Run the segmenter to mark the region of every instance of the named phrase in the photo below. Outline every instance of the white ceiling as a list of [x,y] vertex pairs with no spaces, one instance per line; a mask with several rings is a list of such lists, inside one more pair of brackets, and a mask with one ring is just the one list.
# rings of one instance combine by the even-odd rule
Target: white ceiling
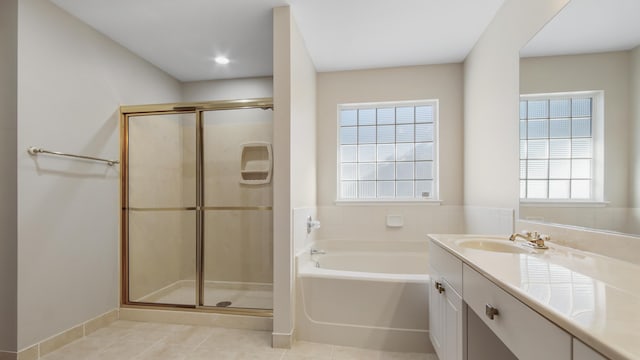
[[[290,5],[311,57],[318,71],[330,71],[457,62],[462,62],[505,0],[248,0],[50,0],[54,3],[181,81],[263,76],[272,75],[272,7]],[[232,62],[227,66],[216,65],[212,59],[219,55],[227,55]]]
[[610,51],[631,50],[640,44],[640,0],[573,0],[541,30],[520,52],[523,57],[606,52]]

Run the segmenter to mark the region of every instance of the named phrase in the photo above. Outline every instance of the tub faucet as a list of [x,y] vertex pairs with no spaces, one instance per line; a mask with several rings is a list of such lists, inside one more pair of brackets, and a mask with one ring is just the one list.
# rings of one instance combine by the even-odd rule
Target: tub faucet
[[548,249],[548,246],[545,245],[545,241],[548,241],[552,238],[548,235],[544,235],[539,233],[535,231],[531,232],[525,230],[521,233],[516,233],[512,234],[509,238],[510,241],[514,241],[514,243],[517,238],[521,238],[526,241],[526,245],[533,248],[538,249]]
[[310,255],[322,255],[326,254],[326,251],[312,248],[310,250]]
[[307,234],[309,234],[314,230],[319,229],[321,225],[319,220],[313,220],[313,219],[310,215],[309,217],[308,215],[306,224]]

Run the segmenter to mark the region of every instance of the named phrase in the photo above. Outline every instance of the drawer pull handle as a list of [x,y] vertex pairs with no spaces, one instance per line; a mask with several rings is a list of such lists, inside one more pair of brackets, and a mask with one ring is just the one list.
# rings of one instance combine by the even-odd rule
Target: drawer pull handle
[[445,289],[442,284],[443,283],[436,282],[435,284],[435,288],[437,289],[440,294],[442,294],[445,290]]
[[496,308],[489,304],[486,304],[485,307],[485,314],[489,319],[493,320],[495,316],[499,315],[499,311]]

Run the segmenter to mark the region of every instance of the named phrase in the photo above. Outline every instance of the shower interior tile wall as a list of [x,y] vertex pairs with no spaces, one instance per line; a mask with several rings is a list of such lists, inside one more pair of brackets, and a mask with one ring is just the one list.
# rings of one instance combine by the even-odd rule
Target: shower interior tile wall
[[[204,117],[204,151],[205,207],[271,207],[273,203],[273,183],[258,185],[239,184],[241,167],[241,144],[248,142],[263,142],[272,143],[272,110],[252,109],[205,112]],[[205,214],[205,264],[205,280],[269,284],[273,283],[273,231],[272,210],[246,210],[208,210]]]
[[[196,195],[186,196],[189,192],[184,190],[194,177],[184,170],[183,159],[188,158],[188,145],[193,141],[183,141],[183,128],[194,119],[181,115],[169,115],[167,116],[144,116],[131,119],[129,123],[129,206],[143,208],[184,207],[192,204]],[[182,250],[188,248],[195,249],[195,238],[184,230],[195,226],[195,216],[194,212],[178,211],[161,211],[143,212],[131,211],[129,219],[129,270],[130,300],[136,300],[185,278],[194,278],[195,258],[195,251],[191,251],[192,255]]]
[[[193,115],[175,115],[171,118],[165,115],[138,117],[130,122],[130,148],[130,207],[182,207],[195,205],[195,139]],[[241,144],[245,142],[262,141],[272,143],[272,127],[271,112],[259,109],[206,112],[204,118],[205,207],[272,207],[272,185],[243,185],[239,183],[240,171]],[[177,285],[178,281],[195,280],[195,211],[176,211],[130,212],[130,271],[131,299],[140,299],[168,286]],[[234,210],[208,210],[205,214],[205,281],[242,282],[272,284],[272,210]]]

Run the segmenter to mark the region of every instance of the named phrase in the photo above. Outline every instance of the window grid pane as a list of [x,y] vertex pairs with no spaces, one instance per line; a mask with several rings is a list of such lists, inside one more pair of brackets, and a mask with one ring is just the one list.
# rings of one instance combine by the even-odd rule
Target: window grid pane
[[521,98],[519,124],[520,132],[520,198],[525,199],[537,199],[582,200],[591,199],[593,179],[593,97],[555,96],[550,93],[547,99],[541,98],[531,99]]
[[414,104],[404,104],[396,106],[385,104],[358,107],[349,106],[339,110],[339,177],[340,199],[433,199],[438,197],[434,192],[436,180],[436,146],[437,102],[425,101]]

